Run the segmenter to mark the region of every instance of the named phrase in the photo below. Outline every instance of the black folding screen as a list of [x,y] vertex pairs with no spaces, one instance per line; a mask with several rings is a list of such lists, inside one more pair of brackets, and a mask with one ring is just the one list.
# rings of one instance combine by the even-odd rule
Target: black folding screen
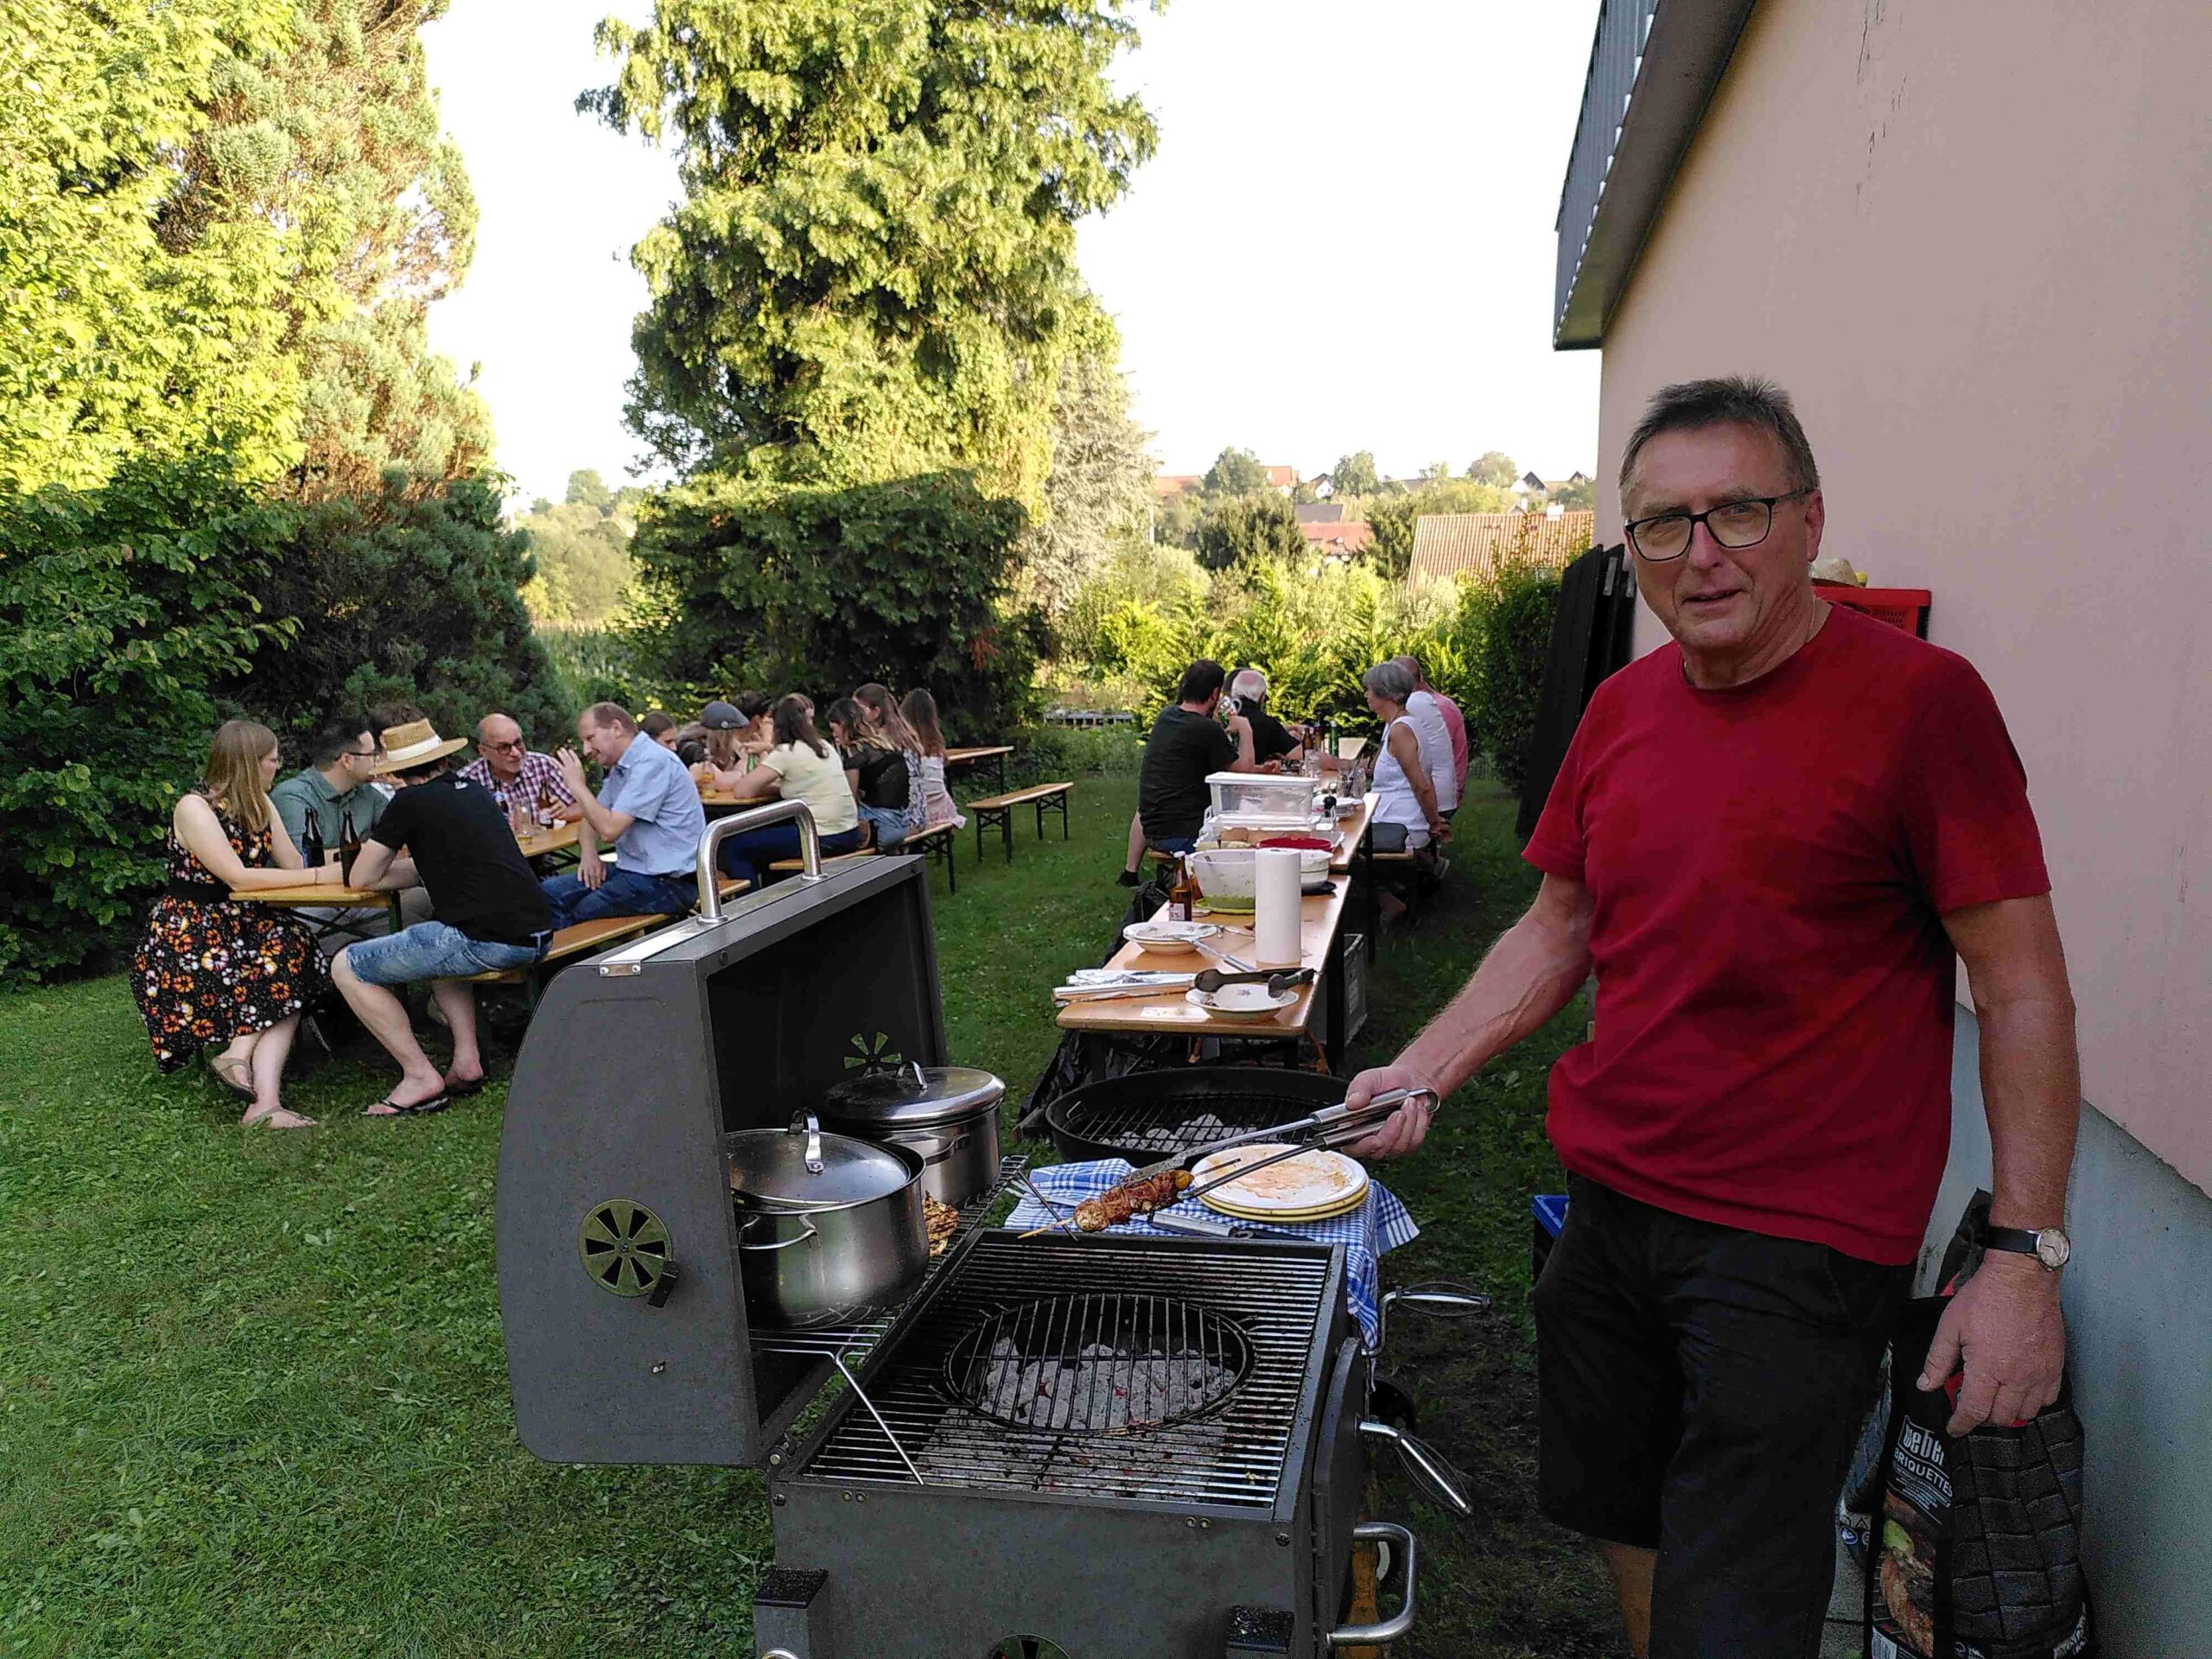
[[1524,778],[1516,830],[1522,841],[1532,833],[1584,710],[1600,682],[1628,661],[1637,589],[1625,545],[1590,550],[1563,571],[1550,647],[1540,690],[1536,718],[1525,759]]

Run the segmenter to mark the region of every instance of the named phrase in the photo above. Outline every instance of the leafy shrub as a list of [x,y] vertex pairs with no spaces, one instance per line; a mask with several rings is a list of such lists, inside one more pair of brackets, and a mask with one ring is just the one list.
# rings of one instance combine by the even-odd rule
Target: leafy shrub
[[1487,756],[1495,776],[1517,794],[1525,779],[1528,747],[1535,728],[1538,694],[1549,646],[1560,585],[1559,572],[1543,566],[1508,564],[1494,583],[1464,583],[1446,637],[1465,656],[1469,696],[1459,699],[1467,721],[1470,746]]
[[633,549],[644,591],[639,660],[664,682],[727,694],[741,687],[839,692],[867,681],[932,690],[947,725],[973,734],[1018,724],[1033,700],[1033,674],[1046,634],[1041,613],[1010,606],[1014,542],[1026,517],[1016,501],[984,498],[966,474],[937,474],[839,490],[786,487],[716,475],[692,479],[646,505]]
[[506,711],[539,743],[562,733],[569,717],[518,592],[531,573],[526,537],[503,526],[498,491],[487,478],[463,479],[423,492],[420,480],[394,471],[376,498],[344,498],[300,508],[283,557],[261,592],[270,613],[301,622],[290,648],[262,655],[219,689],[227,700],[282,731],[308,733],[334,709],[365,709],[392,700],[416,703],[446,735],[464,734],[487,711]]
[[243,673],[257,652],[271,655],[299,631],[296,620],[270,616],[256,597],[269,588],[295,520],[289,511],[264,505],[216,459],[169,464],[141,459],[124,462],[104,487],[79,493],[54,490],[0,500],[0,745],[9,761],[0,771],[0,977],[28,978],[81,965],[121,929],[162,876],[161,839],[177,794],[195,776],[216,719],[215,682]]
[[1292,503],[1271,492],[1217,499],[1209,504],[1194,532],[1198,562],[1210,570],[1225,570],[1243,562],[1271,559],[1298,561],[1306,554],[1308,544],[1297,523]]

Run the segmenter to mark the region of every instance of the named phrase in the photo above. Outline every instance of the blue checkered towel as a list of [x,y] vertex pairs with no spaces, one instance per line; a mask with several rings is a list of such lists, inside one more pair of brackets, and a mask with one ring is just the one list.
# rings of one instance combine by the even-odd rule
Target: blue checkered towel
[[[1288,1236],[1346,1246],[1347,1301],[1369,1346],[1376,1342],[1379,1328],[1379,1255],[1414,1240],[1419,1230],[1402,1202],[1378,1181],[1370,1179],[1367,1198],[1361,1207],[1335,1218],[1298,1224],[1253,1224],[1261,1235]],[[1066,1210],[1102,1193],[1134,1173],[1134,1166],[1122,1160],[1109,1160],[1052,1166],[1031,1171],[1028,1178],[1039,1191]],[[1052,1225],[1057,1218],[1027,1195],[1004,1224],[1020,1230]],[[1186,1198],[1170,1207],[1170,1211],[1230,1221],[1198,1200]],[[1175,1236],[1140,1217],[1113,1230]]]

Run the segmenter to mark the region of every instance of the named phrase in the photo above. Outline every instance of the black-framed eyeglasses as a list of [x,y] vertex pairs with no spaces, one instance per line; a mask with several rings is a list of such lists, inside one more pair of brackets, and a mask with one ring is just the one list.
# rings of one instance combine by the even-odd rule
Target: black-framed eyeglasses
[[1770,531],[1773,507],[1779,503],[1811,493],[1809,489],[1798,489],[1770,498],[1754,498],[1722,504],[1700,513],[1666,513],[1629,522],[1624,526],[1626,537],[1638,556],[1649,562],[1665,562],[1681,556],[1688,549],[1697,524],[1704,524],[1716,544],[1734,551],[1761,543]]
[[372,747],[367,750],[351,749],[346,752],[347,758],[365,759],[374,760],[381,752],[380,747]]
[[488,747],[494,751],[511,752],[523,752],[526,747],[526,740],[519,739],[491,742]]

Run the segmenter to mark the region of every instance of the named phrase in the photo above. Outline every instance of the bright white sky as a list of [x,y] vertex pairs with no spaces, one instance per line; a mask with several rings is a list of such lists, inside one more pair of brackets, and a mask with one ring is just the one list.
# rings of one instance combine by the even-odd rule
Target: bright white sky
[[[1549,350],[1555,213],[1599,0],[1179,0],[1165,16],[1141,16],[1145,45],[1118,69],[1160,122],[1161,149],[1115,213],[1081,228],[1081,267],[1119,323],[1138,416],[1166,471],[1199,472],[1229,443],[1311,474],[1363,448],[1393,476],[1500,448],[1546,477],[1594,467],[1599,356]],[[433,341],[462,365],[480,363],[505,466],[523,496],[560,496],[570,469],[590,465],[618,482],[639,451],[620,423],[631,321],[646,297],[626,251],[676,196],[669,160],[573,112],[575,92],[605,79],[590,29],[619,0],[532,0],[526,29],[494,0],[456,0],[452,15],[425,30],[431,73],[482,209],[476,259],[464,287],[432,313]]]

